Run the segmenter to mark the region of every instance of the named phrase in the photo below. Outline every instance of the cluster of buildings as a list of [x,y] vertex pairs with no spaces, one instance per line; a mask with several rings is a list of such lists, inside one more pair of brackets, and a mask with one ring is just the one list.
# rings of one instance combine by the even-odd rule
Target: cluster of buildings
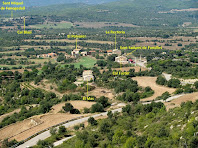
[[47,54],[37,55],[37,58],[42,58],[40,57],[45,58],[56,57],[58,55],[55,53],[49,53]]

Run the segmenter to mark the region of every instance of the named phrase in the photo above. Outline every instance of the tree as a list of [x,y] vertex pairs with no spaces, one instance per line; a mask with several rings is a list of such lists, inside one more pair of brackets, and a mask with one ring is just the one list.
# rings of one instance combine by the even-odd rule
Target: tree
[[66,130],[65,126],[60,126],[58,130],[58,133],[61,135],[66,133],[67,132],[67,128]]
[[177,79],[170,79],[168,82],[168,87],[177,88],[181,87],[180,86],[180,81]]
[[109,106],[108,99],[109,98],[103,96],[98,99],[97,100],[98,103],[102,104],[104,108],[108,106]]
[[107,117],[111,119],[113,116],[113,115],[112,111],[108,111],[107,116],[109,116]]
[[65,112],[69,112],[74,109],[73,105],[70,103],[65,103],[65,106],[62,107]]
[[131,111],[132,110],[131,105],[126,105],[126,106],[122,108],[122,112],[125,112],[129,114]]
[[147,86],[145,89],[145,92],[149,92],[152,91],[151,87]]
[[73,109],[69,111],[71,112],[69,113],[74,114],[80,114],[80,111],[77,109]]
[[131,137],[127,139],[125,144],[124,147],[125,148],[134,148],[135,147],[137,142],[136,139],[136,138]]
[[198,82],[197,80],[194,84],[195,88],[198,89]]
[[57,131],[57,129],[55,128],[50,128],[50,133],[51,135],[55,135]]
[[156,83],[160,85],[164,85],[168,82],[167,81],[164,77],[160,76],[158,76],[156,82]]
[[99,112],[103,112],[104,110],[103,105],[99,103],[95,103],[97,104],[93,104],[91,108],[91,113]]
[[92,126],[97,125],[97,121],[92,117],[91,116],[88,120],[88,124],[89,122]]
[[190,145],[188,146],[191,148],[197,148],[198,144],[198,138],[196,137],[192,137],[189,142]]

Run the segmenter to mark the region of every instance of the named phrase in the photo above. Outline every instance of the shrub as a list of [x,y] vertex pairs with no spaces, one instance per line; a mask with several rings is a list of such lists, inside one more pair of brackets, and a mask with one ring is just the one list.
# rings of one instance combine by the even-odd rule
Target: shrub
[[95,103],[97,104],[93,104],[91,108],[91,113],[99,112],[103,112],[104,110],[103,105],[99,103]]
[[88,124],[89,122],[92,126],[97,125],[97,121],[92,117],[91,116],[88,120]]

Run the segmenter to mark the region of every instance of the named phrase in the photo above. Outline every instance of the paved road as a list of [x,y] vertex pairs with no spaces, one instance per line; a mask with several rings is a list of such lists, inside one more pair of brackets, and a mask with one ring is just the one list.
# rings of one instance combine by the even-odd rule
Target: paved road
[[[50,132],[49,131],[49,130],[45,132],[41,134],[40,134],[33,138],[21,145],[16,148],[24,148],[36,145],[39,140],[43,140],[51,136]],[[65,126],[67,128],[71,126],[77,125],[78,124],[83,123],[87,121],[89,117],[93,117],[95,118],[101,116],[107,116],[107,112],[103,112],[105,113],[101,113],[79,119],[63,124],[63,126]],[[185,94],[180,94],[182,95],[178,95],[170,97],[165,101],[170,101],[178,98],[184,95]],[[57,145],[60,145],[61,144],[65,141],[69,139],[66,138],[64,139],[63,139],[54,143]],[[117,112],[121,112],[122,110],[122,108],[119,108],[111,111],[114,113]],[[141,104],[147,105],[145,104],[149,104],[152,102],[145,102]],[[156,100],[158,101],[154,101],[157,102],[165,102],[162,100]],[[68,138],[70,139],[69,136]]]
[[[50,133],[49,129],[48,131],[43,132],[45,133],[40,134],[26,142],[16,148],[23,148],[30,147],[36,145],[39,140],[43,140],[51,136]],[[71,126],[73,126],[77,124],[83,123],[87,121],[89,117],[93,117],[95,118],[101,116],[106,116],[107,114],[107,112],[102,113],[97,114],[87,117],[86,117],[76,120],[63,124],[63,126],[65,126],[67,128]],[[113,114],[115,112],[121,112],[122,110],[122,108],[120,108],[118,109],[112,110]]]
[[72,136],[71,136],[58,141],[53,143],[54,146],[57,146],[63,144],[63,142],[68,140],[76,136],[76,135]]
[[[163,102],[162,103],[171,101],[172,100],[176,99],[185,95],[186,94],[179,94],[181,95],[176,95],[168,98],[168,99],[165,100],[167,101],[159,100],[153,102],[157,102],[155,103],[159,102]],[[152,103],[150,102],[145,102],[141,104],[143,104],[144,105]]]

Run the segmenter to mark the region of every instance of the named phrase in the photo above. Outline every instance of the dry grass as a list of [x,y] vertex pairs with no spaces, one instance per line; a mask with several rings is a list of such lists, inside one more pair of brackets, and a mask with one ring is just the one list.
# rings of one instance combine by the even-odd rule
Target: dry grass
[[176,99],[171,101],[172,102],[168,102],[164,103],[167,109],[168,110],[175,107],[179,107],[183,101],[184,102],[190,101],[195,102],[197,99],[198,101],[198,92],[195,93],[189,94],[187,94],[185,95]]
[[113,100],[115,96],[114,97],[113,91],[105,88],[97,87],[95,89],[89,92],[89,96],[97,96],[95,97],[100,98],[102,96],[108,97],[109,99]]
[[[30,125],[30,119],[25,121],[24,123],[24,121],[14,124],[13,126],[9,127],[3,131],[0,131],[0,136],[1,138],[10,137],[8,136],[13,135],[23,131],[26,129],[26,130],[28,130],[20,134],[13,137],[12,139],[17,139],[15,140],[20,141],[27,138],[32,135],[44,129],[62,122],[73,119],[74,118],[82,116],[81,114],[68,114],[59,113],[55,114],[46,114],[42,116],[39,117],[39,116],[33,118],[37,118],[38,121],[39,119],[42,124],[41,124],[31,128],[32,129],[29,129],[31,126]],[[9,134],[7,135],[1,134],[5,132]],[[14,130],[17,129],[17,131]],[[20,127],[22,128],[17,128]],[[1,137],[2,136],[4,137]]]
[[81,110],[85,108],[86,106],[86,108],[90,108],[94,103],[95,105],[95,102],[81,101],[67,101],[69,102],[64,102],[56,105],[52,107],[52,109],[51,113],[55,113],[53,114],[57,113],[62,110],[62,108],[65,104],[66,103],[71,103],[74,107],[75,108],[79,110]]
[[161,96],[164,92],[168,91],[171,95],[176,89],[172,88],[170,88],[163,86],[157,85],[156,82],[157,77],[136,77],[132,79],[137,81],[139,86],[145,87],[150,86],[154,91],[154,95],[150,97],[140,100],[143,101],[151,101],[155,99],[156,97]]
[[[141,68],[141,71],[144,71],[148,69],[142,67],[136,66],[134,67],[128,67],[116,68],[112,68],[112,70],[120,71],[118,70],[125,71],[129,71],[131,69],[135,69],[135,72],[139,72]],[[103,69],[99,71],[101,72],[100,73],[104,72],[102,71],[106,71],[109,69]]]
[[[182,48],[186,45],[189,45],[191,43],[196,43],[197,39],[196,39],[193,37],[188,37],[178,36],[174,36],[174,37],[166,39],[164,39],[159,37],[155,38],[157,37],[131,37],[126,39],[134,40],[138,40],[143,42],[141,43],[136,43],[135,47],[136,46],[149,46],[153,47],[157,46],[161,46],[165,49],[176,50],[178,50]],[[176,43],[169,43],[170,41],[175,40],[179,40],[181,39],[184,41],[176,41]],[[165,43],[172,44],[172,46],[165,46]],[[178,46],[178,43],[181,43],[182,45],[183,46]],[[152,41],[155,40],[159,40],[155,42]],[[154,45],[154,43],[157,43],[157,45]],[[164,43],[160,43],[163,41],[164,41]]]

